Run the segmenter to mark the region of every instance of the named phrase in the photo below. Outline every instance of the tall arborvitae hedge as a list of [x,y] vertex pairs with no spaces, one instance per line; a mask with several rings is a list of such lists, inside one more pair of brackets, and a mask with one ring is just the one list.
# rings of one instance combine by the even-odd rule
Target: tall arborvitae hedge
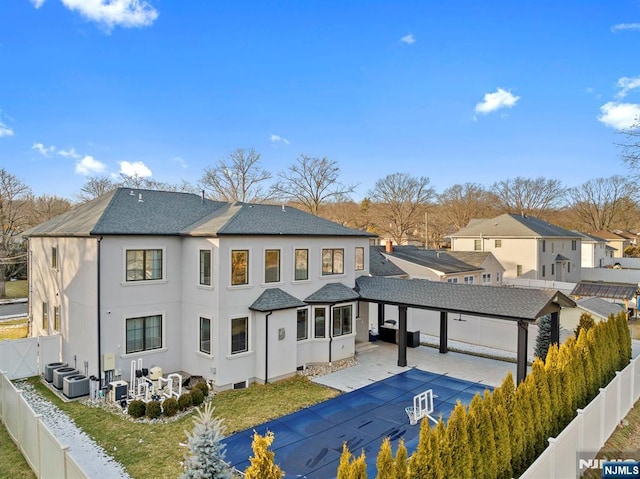
[[274,439],[274,432],[268,431],[265,436],[261,436],[256,432],[254,432],[252,447],[254,455],[249,458],[250,462],[250,466],[246,469],[244,478],[248,479],[279,479],[283,477],[284,473],[279,466],[274,463],[275,452],[268,450]]
[[[394,479],[454,478],[503,478],[518,477],[547,446],[549,437],[557,435],[575,416],[577,408],[583,408],[615,375],[629,363],[631,356],[631,338],[625,313],[580,330],[577,338],[571,336],[562,346],[550,345],[543,364],[542,357],[534,361],[531,372],[523,382],[515,387],[511,373],[506,376],[502,384],[491,393],[486,391],[484,397],[474,396],[468,410],[458,401],[446,425],[441,418],[432,430],[427,419],[422,421],[417,449],[408,460],[398,461],[399,451],[394,462]],[[345,444],[338,471],[338,479],[359,479],[363,477],[357,468],[353,469],[355,476],[351,476],[351,465],[364,458],[352,461]],[[391,447],[383,444],[379,458],[386,472],[390,463]],[[379,478],[388,478],[379,471]],[[408,475],[401,475],[405,469]]]
[[[403,439],[400,439],[399,442],[398,447],[394,461],[394,465],[395,479],[408,479],[408,453]],[[428,423],[428,419],[423,420]]]
[[389,437],[385,437],[381,446],[376,460],[377,474],[376,479],[395,479],[395,471],[391,445]]

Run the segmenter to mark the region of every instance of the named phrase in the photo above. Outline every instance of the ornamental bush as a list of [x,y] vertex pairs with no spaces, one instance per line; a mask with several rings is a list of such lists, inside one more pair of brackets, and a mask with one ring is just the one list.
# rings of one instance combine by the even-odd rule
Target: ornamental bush
[[139,400],[134,400],[129,403],[128,408],[128,414],[135,418],[140,418],[146,415],[146,405],[143,401]]
[[155,419],[160,417],[162,413],[162,406],[160,402],[158,401],[151,401],[147,404],[146,409],[146,416],[150,419]]
[[164,400],[163,404],[162,402],[163,413],[165,416],[170,417],[175,416],[178,411],[179,407],[177,399],[173,397]]
[[198,406],[202,404],[204,402],[205,396],[201,389],[197,388],[198,389],[193,389],[191,392],[192,405],[194,406]]
[[187,392],[184,392],[178,399],[179,410],[184,411],[189,408],[192,404],[192,400],[191,393]]

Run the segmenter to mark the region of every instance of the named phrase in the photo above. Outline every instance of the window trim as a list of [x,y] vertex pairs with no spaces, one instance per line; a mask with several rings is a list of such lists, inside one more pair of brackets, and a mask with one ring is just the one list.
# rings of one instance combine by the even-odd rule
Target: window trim
[[[294,248],[293,275],[293,279],[295,282],[302,281],[309,281],[309,248]],[[302,271],[297,268],[298,262],[298,252],[306,252],[305,263],[305,278],[298,278],[298,271]]]
[[[277,248],[265,248],[263,257],[264,265],[264,275],[263,280],[265,284],[281,283],[282,279],[281,275],[282,267],[282,256],[281,249]],[[277,258],[276,279],[268,280],[267,275],[267,255],[270,253],[277,253]]]
[[494,242],[494,248],[501,248],[502,246],[502,240],[500,239],[495,239]]
[[[327,308],[323,307],[313,306],[313,339],[327,339]],[[318,326],[317,321],[318,317],[316,313],[321,310],[323,312],[322,321],[323,328],[322,335],[318,335]]]
[[[335,305],[331,306],[331,336],[335,338],[349,335],[354,333],[353,323],[354,321],[353,308],[353,304],[349,304]],[[348,309],[350,311],[349,326],[349,331],[344,333],[344,320],[340,318],[341,323],[340,326],[340,333],[336,335],[336,317],[337,319],[336,310]]]
[[[123,323],[124,327],[124,357],[128,356],[149,353],[156,353],[166,349],[166,318],[164,312],[152,312],[141,315],[126,316]],[[129,352],[127,348],[127,320],[142,319],[152,318],[154,317],[160,317],[160,346],[155,348],[145,349]],[[146,324],[143,323],[144,327],[142,331],[146,331]],[[143,344],[145,340],[143,337]]]
[[[248,316],[236,316],[230,318],[229,327],[230,325],[229,334],[229,352],[230,356],[235,357],[247,353],[251,352],[250,335],[250,322]],[[244,349],[236,351],[233,350],[234,345],[233,342],[233,322],[239,320],[245,320],[246,328],[245,338],[246,346]]]
[[[309,323],[310,325],[309,316],[309,307],[304,307],[306,308],[301,308],[296,310],[296,341],[304,341],[310,339],[309,330]],[[305,312],[304,324],[305,322],[304,332],[304,336],[300,336],[300,314]]]
[[[365,269],[365,249],[364,247],[356,246],[354,252],[354,267],[355,271],[364,271]],[[361,252],[361,262],[359,265],[359,252]]]
[[[198,254],[198,269],[199,273],[198,278],[198,286],[205,288],[209,288],[213,287],[213,252],[211,248],[200,248]],[[202,275],[207,271],[203,271],[203,267],[205,264],[202,257],[203,253],[209,253],[208,270],[209,268],[208,283],[203,281],[203,277],[206,282],[207,276]]]
[[53,330],[56,332],[60,332],[60,324],[61,318],[60,305],[54,305],[53,324]]
[[[239,248],[235,249],[230,249],[230,280],[229,282],[231,287],[243,287],[250,286],[250,264],[251,252],[249,248]],[[245,274],[246,278],[244,283],[234,283],[234,263],[233,259],[234,253],[239,253],[241,252],[246,253],[246,259]]]
[[[199,352],[208,356],[212,356],[212,345],[213,341],[211,340],[212,334],[212,318],[205,316],[199,316],[199,335],[198,333],[199,345],[198,350]],[[208,322],[209,332],[209,336],[207,340],[203,340],[203,320]],[[208,351],[203,348],[203,343],[206,343],[208,341]]]
[[[328,276],[345,275],[344,261],[345,257],[344,248],[322,248],[321,253],[321,268],[322,276]],[[341,271],[335,273],[337,259],[335,252],[341,252],[342,256],[342,265]],[[331,272],[325,270],[325,252],[330,252],[331,256]]]
[[59,264],[58,251],[58,246],[57,245],[51,247],[51,267],[52,269],[57,271],[58,269]]
[[[149,284],[166,282],[166,247],[150,246],[143,246],[137,247],[125,246],[123,249],[123,274],[124,272],[123,284],[131,285],[136,284]],[[128,280],[128,271],[127,267],[128,261],[127,256],[129,251],[161,251],[161,278],[145,279],[136,279]],[[143,263],[145,260],[143,256]]]
[[482,239],[474,239],[474,251],[482,251]]

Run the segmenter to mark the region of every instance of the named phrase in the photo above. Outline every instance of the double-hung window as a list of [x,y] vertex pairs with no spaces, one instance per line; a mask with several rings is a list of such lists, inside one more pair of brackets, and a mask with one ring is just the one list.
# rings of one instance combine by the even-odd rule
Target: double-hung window
[[322,274],[327,275],[344,274],[344,249],[339,249],[322,249]]
[[246,352],[249,350],[248,337],[249,339],[249,325],[247,317],[241,317],[231,319],[231,354],[236,354]]
[[54,246],[51,250],[51,265],[52,269],[58,269],[58,248]]
[[206,354],[211,354],[211,319],[204,317],[200,317],[199,342],[199,351]]
[[269,249],[265,251],[265,275],[264,279],[265,283],[280,282],[280,249]]
[[49,325],[49,306],[47,302],[43,302],[42,305],[42,328],[44,331],[48,331]]
[[162,315],[151,315],[151,316],[128,318],[126,320],[126,354],[162,348]]
[[474,282],[474,277],[472,276],[465,276],[464,279],[464,283],[467,284],[473,284]]
[[318,307],[314,309],[314,338],[326,338],[326,309],[324,308]]
[[571,250],[573,251],[577,250],[577,240],[572,240],[571,243]]
[[296,249],[294,255],[295,253],[295,268],[294,279],[297,281],[308,280],[309,276],[308,265],[308,259],[309,253],[308,249]]
[[233,250],[231,254],[231,284],[232,286],[249,284],[249,250]]
[[355,270],[359,271],[365,269],[364,260],[364,247],[356,247],[355,250]]
[[308,313],[308,309],[298,309],[297,312],[297,341],[308,339],[308,319],[309,315]]
[[516,275],[517,277],[521,277],[523,274],[523,269],[522,271],[523,266],[521,265],[516,265]]
[[60,306],[54,306],[54,327],[53,325],[54,330],[59,332],[60,330]]
[[474,251],[481,251],[482,249],[482,241],[481,239],[477,239],[475,240],[474,241]]
[[502,246],[502,244],[501,239],[496,239],[494,243],[494,247],[497,248],[501,248]]
[[199,284],[205,286],[211,286],[211,273],[212,269],[211,254],[211,249],[199,250]]
[[455,278],[448,278],[447,281],[449,283],[458,283],[458,278],[454,277]]
[[343,306],[337,306],[333,307],[333,327],[332,331],[334,337],[349,334],[352,332],[352,305],[345,305]]
[[126,281],[130,282],[137,281],[160,280],[163,278],[163,253],[162,249],[136,249],[136,250],[126,250]]

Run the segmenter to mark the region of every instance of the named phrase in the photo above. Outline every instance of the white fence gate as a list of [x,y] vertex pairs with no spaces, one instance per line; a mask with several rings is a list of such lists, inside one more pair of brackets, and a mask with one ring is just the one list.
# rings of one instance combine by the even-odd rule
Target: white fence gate
[[30,338],[0,341],[0,370],[5,371],[9,379],[14,380],[34,376],[44,372],[46,364],[59,361],[61,352],[61,336],[57,333],[56,335],[35,337]]

